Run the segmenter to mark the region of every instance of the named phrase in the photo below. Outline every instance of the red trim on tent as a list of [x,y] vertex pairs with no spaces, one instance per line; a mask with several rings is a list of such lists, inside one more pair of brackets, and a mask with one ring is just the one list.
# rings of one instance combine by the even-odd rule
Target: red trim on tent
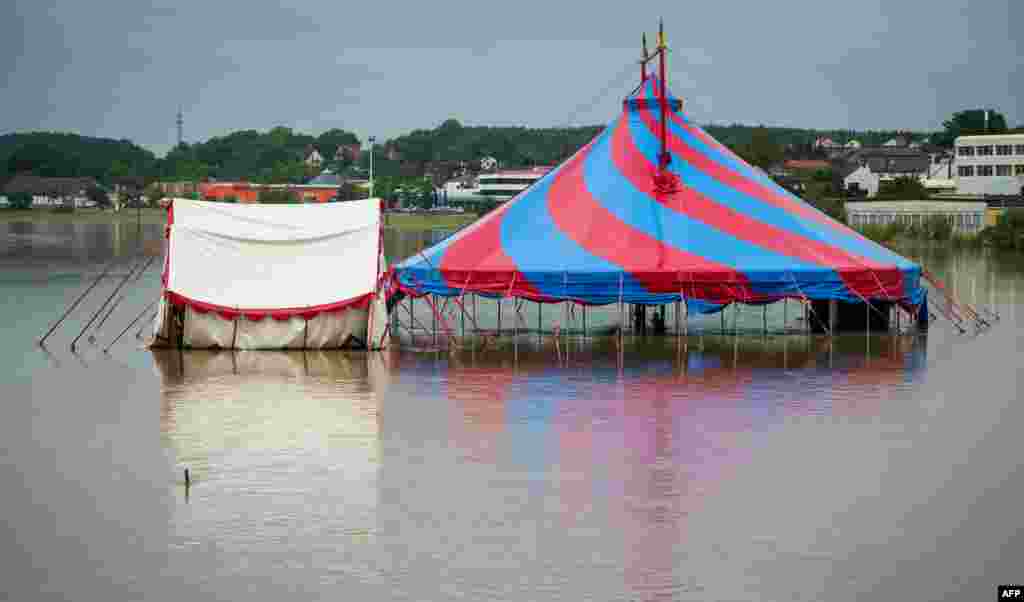
[[287,320],[293,317],[301,317],[308,320],[321,313],[331,313],[353,308],[364,309],[368,307],[374,295],[372,292],[358,297],[321,305],[293,308],[259,309],[245,309],[228,307],[209,303],[189,298],[171,291],[165,291],[165,295],[169,303],[176,306],[188,306],[200,313],[214,312],[229,320],[242,316],[253,321],[258,321],[268,317],[278,320]]

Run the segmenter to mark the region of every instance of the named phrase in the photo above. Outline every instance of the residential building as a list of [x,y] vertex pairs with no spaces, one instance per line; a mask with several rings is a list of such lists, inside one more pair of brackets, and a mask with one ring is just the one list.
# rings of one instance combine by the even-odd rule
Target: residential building
[[961,136],[955,139],[956,157],[955,161],[958,192],[976,195],[1024,195],[1024,134],[993,134],[989,135]]
[[198,191],[198,186],[196,182],[190,181],[171,181],[167,182],[158,182],[156,185],[164,196],[171,197],[185,197]]
[[[258,203],[260,192],[275,190],[284,190],[288,192],[299,202],[318,203],[327,202],[337,197],[341,186],[346,183],[345,179],[329,170],[325,171],[305,184],[257,184],[245,181],[229,182],[206,182],[199,185],[200,196],[204,199],[222,201],[228,198],[233,198],[242,203]],[[354,185],[359,185],[365,182],[360,180],[347,180]]]
[[4,188],[5,194],[26,193],[32,195],[34,207],[52,207],[68,205],[78,208],[93,205],[88,200],[86,192],[90,189],[98,186],[97,180],[90,177],[45,177],[23,174],[18,174],[9,181]]
[[339,145],[334,154],[333,161],[344,161],[353,162],[359,159],[361,152],[361,144],[350,144],[348,145]]
[[950,222],[955,232],[966,234],[976,234],[986,227],[986,214],[987,204],[983,201],[960,202],[916,200],[918,201],[891,201],[847,202],[845,208],[848,223],[854,227],[873,225],[883,226],[895,223],[919,227],[936,217],[942,217]]
[[865,147],[848,152],[833,160],[833,185],[836,189],[857,194],[862,194],[870,198],[876,196],[881,186],[886,182],[902,177],[927,178],[932,160],[930,155],[922,149],[912,149],[895,146],[883,146],[881,147]]
[[480,174],[478,178],[479,188],[478,194],[484,197],[501,202],[511,199],[551,171],[552,167],[548,166],[538,166],[533,168],[518,170],[501,170],[486,174]]
[[323,161],[322,155],[314,148],[310,147],[308,150],[304,161],[307,166],[314,169],[319,169]]

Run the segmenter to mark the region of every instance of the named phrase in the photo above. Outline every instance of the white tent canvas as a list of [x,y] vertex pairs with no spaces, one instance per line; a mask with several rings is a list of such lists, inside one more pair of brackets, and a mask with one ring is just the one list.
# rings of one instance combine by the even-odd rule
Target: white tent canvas
[[169,209],[165,255],[163,296],[155,324],[156,344],[201,348],[213,347],[242,349],[329,348],[355,345],[375,348],[385,346],[386,310],[378,292],[378,278],[385,268],[382,254],[379,200],[371,199],[341,203],[278,205],[234,204],[175,199]]

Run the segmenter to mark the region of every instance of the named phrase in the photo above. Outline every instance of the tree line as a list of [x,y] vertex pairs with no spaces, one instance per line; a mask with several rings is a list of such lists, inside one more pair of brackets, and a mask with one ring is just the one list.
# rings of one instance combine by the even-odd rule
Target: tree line
[[[277,126],[267,131],[242,130],[197,143],[178,145],[161,158],[130,141],[90,137],[68,133],[36,132],[0,135],[0,181],[19,173],[48,177],[91,177],[106,185],[125,177],[187,181],[244,179],[260,183],[301,183],[317,173],[303,162],[310,150],[316,149],[324,160],[320,167],[327,167],[346,175],[366,175],[369,154],[357,152],[362,142],[353,132],[334,128],[316,136]],[[603,125],[551,128],[466,126],[451,118],[432,129],[417,129],[376,146],[375,168],[380,176],[422,176],[436,164],[464,165],[475,168],[482,157],[493,157],[503,166],[554,165],[564,160],[603,130]],[[812,152],[815,139],[828,136],[839,144],[855,139],[866,145],[876,145],[900,134],[919,140],[929,135],[933,143],[949,145],[958,134],[1008,132],[1005,117],[995,110],[974,109],[955,113],[938,133],[910,133],[892,130],[849,131],[742,125],[706,125],[707,132],[755,165],[765,167],[787,154]]]

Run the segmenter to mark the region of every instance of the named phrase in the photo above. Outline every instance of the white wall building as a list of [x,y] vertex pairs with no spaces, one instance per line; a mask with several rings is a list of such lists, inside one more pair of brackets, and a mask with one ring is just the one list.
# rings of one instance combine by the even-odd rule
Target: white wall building
[[956,169],[955,176],[958,182],[958,192],[965,194],[1018,195],[1024,190],[1024,134],[996,134],[992,135],[960,136],[955,140],[956,156]]
[[984,228],[987,203],[983,201],[955,202],[939,201],[872,201],[870,202],[846,202],[845,207],[848,224],[856,228],[871,225],[883,226],[898,222],[908,226],[922,226],[929,220],[937,216],[943,217],[950,221],[955,232],[969,234],[975,234]]
[[500,202],[508,200],[521,192],[548,173],[553,168],[545,166],[521,170],[503,170],[488,174],[480,174],[478,178],[479,189],[476,193],[483,197]]

